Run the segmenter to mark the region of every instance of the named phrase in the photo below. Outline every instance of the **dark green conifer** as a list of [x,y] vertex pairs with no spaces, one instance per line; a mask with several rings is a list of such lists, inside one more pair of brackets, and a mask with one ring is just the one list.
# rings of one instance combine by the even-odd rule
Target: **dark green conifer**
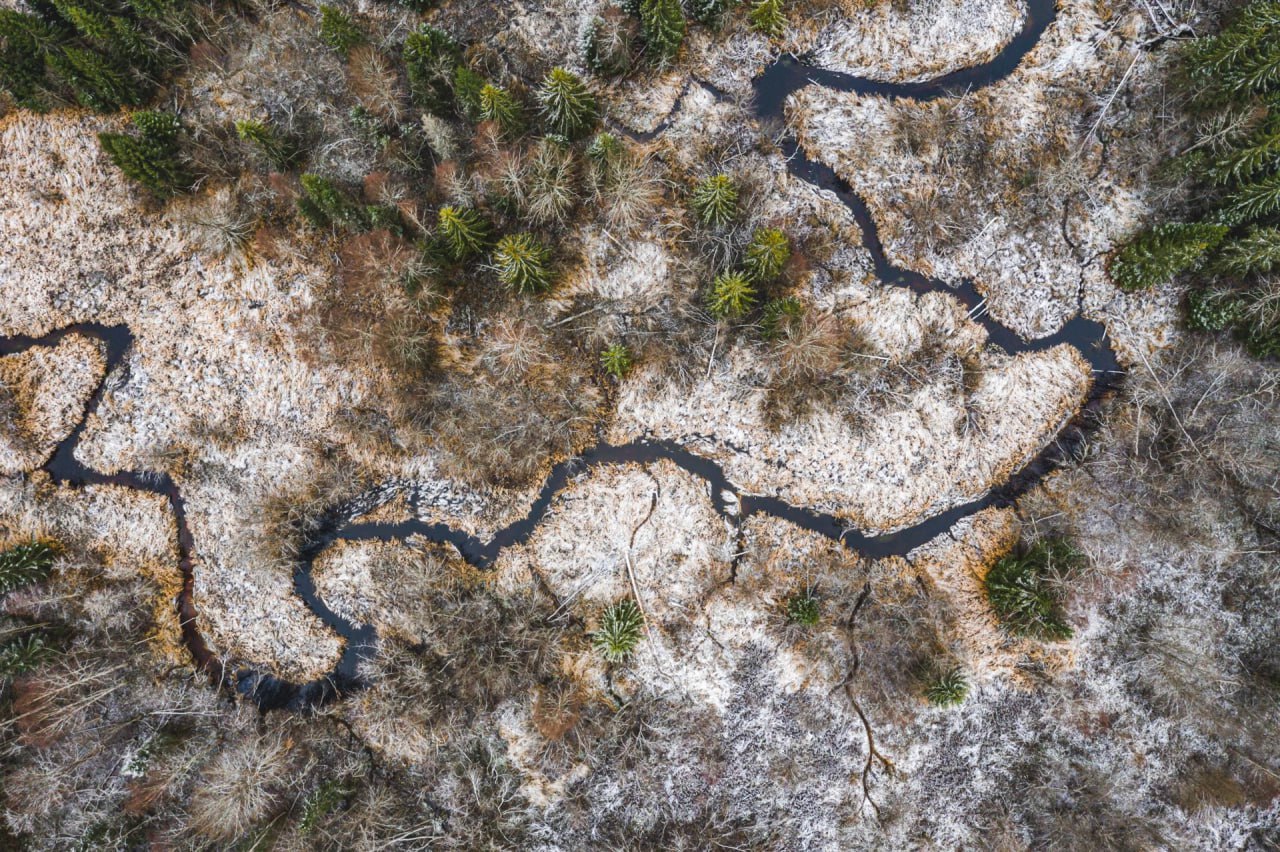
[[437,114],[443,113],[453,101],[453,71],[461,59],[461,48],[445,31],[427,24],[423,24],[406,38],[402,54],[413,97],[420,106]]
[[98,133],[98,138],[105,152],[127,177],[139,183],[159,198],[166,198],[191,189],[195,179],[183,160],[178,141],[181,125],[176,116],[167,112],[144,111],[133,114],[132,120],[139,134]]
[[593,127],[597,121],[596,100],[581,79],[567,70],[556,67],[547,74],[537,92],[537,99],[541,107],[543,117],[549,132],[561,135],[571,140],[578,138]]
[[667,62],[674,58],[678,52],[686,33],[687,25],[679,0],[641,0],[639,8],[642,29],[647,51],[660,61]]
[[449,256],[453,261],[458,262],[482,253],[487,249],[490,243],[490,228],[477,211],[469,208],[461,208],[449,205],[441,208],[438,213],[438,230]]
[[1144,290],[1169,281],[1179,273],[1193,269],[1201,263],[1207,253],[1218,245],[1229,230],[1227,226],[1208,223],[1165,223],[1139,235],[1123,247],[1112,260],[1110,269],[1113,280],[1123,289],[1131,291]]
[[319,36],[322,43],[344,56],[352,49],[366,40],[365,35],[351,17],[336,7],[328,5],[320,5],[321,16]]
[[723,173],[706,177],[696,185],[692,193],[690,201],[693,211],[701,224],[716,228],[726,226],[737,215],[738,190],[732,179]]
[[322,176],[308,173],[299,177],[304,193],[298,200],[299,212],[314,226],[323,227],[333,224],[342,226],[350,230],[366,230],[369,224],[365,208],[354,201],[331,180]]

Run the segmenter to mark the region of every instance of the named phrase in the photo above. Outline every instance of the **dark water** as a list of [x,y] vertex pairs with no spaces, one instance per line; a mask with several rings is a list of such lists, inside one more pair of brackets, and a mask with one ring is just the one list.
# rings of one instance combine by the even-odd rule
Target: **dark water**
[[[526,516],[497,531],[487,542],[444,524],[415,520],[379,523],[351,521],[364,508],[357,504],[333,508],[303,544],[293,577],[295,592],[321,621],[345,640],[344,652],[333,672],[305,684],[286,681],[250,664],[230,668],[214,655],[196,626],[193,590],[193,544],[179,490],[167,473],[140,472],[103,474],[81,464],[74,455],[86,423],[100,403],[108,377],[128,371],[124,360],[133,340],[128,328],[87,323],[70,326],[40,338],[17,336],[0,339],[0,355],[56,344],[69,333],[81,333],[105,342],[108,369],[85,409],[84,417],[43,468],[60,485],[111,484],[165,496],[176,517],[183,588],[176,602],[184,640],[197,666],[218,682],[252,699],[262,710],[313,708],[363,686],[359,665],[375,652],[377,637],[372,625],[357,625],[330,609],[317,592],[311,574],[315,559],[336,541],[402,541],[412,536],[454,546],[466,560],[480,568],[490,568],[505,548],[527,542],[546,514],[554,497],[582,472],[595,467],[666,460],[706,482],[718,512],[727,517],[761,514],[780,518],[873,558],[904,554],[936,537],[960,520],[986,507],[1008,505],[1076,451],[1103,394],[1115,384],[1120,372],[1103,326],[1078,316],[1051,337],[1028,342],[984,313],[978,290],[968,281],[955,286],[893,265],[885,255],[873,217],[864,202],[829,167],[809,160],[791,138],[783,142],[792,175],[835,194],[848,208],[860,226],[878,278],[886,285],[909,287],[918,293],[945,291],[961,301],[985,328],[991,341],[1009,354],[1042,350],[1066,342],[1076,347],[1095,369],[1095,378],[1085,410],[1044,450],[1011,479],[982,498],[948,510],[918,524],[887,535],[868,536],[845,527],[837,517],[763,495],[739,494],[718,464],[673,442],[642,440],[622,445],[601,444],[553,468]],[[1054,20],[1054,0],[1031,0],[1026,26],[992,61],[920,83],[884,83],[810,67],[790,56],[780,59],[755,81],[757,116],[780,122],[786,97],[811,82],[837,90],[889,97],[939,98],[993,83],[1011,72]],[[731,509],[730,494],[737,498],[737,509]]]

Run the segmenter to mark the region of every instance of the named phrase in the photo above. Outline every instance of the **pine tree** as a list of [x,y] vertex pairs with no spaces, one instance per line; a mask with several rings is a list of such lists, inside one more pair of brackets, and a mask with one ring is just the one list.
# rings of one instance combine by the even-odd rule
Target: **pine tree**
[[722,24],[725,16],[731,8],[737,4],[740,0],[690,0],[689,7],[691,16],[700,23],[706,26],[718,29]]
[[717,228],[727,225],[737,213],[738,189],[730,177],[724,174],[717,174],[704,179],[695,187],[691,196],[691,205],[698,220],[701,224]]
[[791,256],[790,242],[782,231],[772,228],[759,228],[754,231],[751,240],[746,249],[743,263],[747,273],[757,282],[766,282],[775,279],[782,271]]
[[782,36],[787,26],[787,21],[782,9],[782,0],[758,0],[750,11],[748,17],[753,29],[765,35],[776,38]]
[[47,578],[52,569],[54,561],[60,550],[58,543],[50,541],[33,541],[12,546],[0,552],[0,595]]
[[647,50],[661,61],[665,62],[674,58],[678,52],[686,33],[687,25],[679,0],[642,0],[639,7],[642,30]]
[[99,133],[98,137],[102,148],[127,177],[141,184],[160,199],[191,190],[194,178],[182,160],[178,139],[181,126],[176,116],[169,113],[144,111],[133,114],[132,121],[140,134]]
[[325,227],[335,224],[357,231],[368,229],[369,224],[365,209],[354,201],[331,180],[322,176],[308,173],[299,177],[304,193],[298,200],[299,212],[312,224],[318,227]]
[[550,250],[535,237],[526,233],[503,236],[498,242],[494,251],[493,260],[500,282],[522,294],[534,295],[546,292],[551,286],[551,277],[548,267],[550,260]]
[[353,48],[365,41],[365,36],[352,18],[340,9],[329,5],[320,5],[321,16],[319,36],[322,43],[339,53],[345,55]]
[[1113,279],[1123,289],[1131,291],[1144,290],[1169,281],[1179,273],[1195,268],[1202,262],[1206,254],[1219,244],[1229,230],[1226,226],[1207,223],[1165,223],[1139,235],[1123,247],[1113,259],[1110,270]]
[[721,273],[714,279],[708,299],[708,308],[713,315],[719,318],[724,318],[744,315],[755,304],[756,296],[754,287],[745,275],[735,272]]
[[600,359],[601,365],[605,372],[621,380],[632,367],[632,361],[630,353],[626,346],[616,342],[601,352]]
[[458,262],[483,252],[488,247],[490,239],[489,226],[474,209],[445,206],[438,211],[438,229],[450,258]]
[[597,119],[595,99],[581,79],[567,70],[556,67],[546,75],[537,93],[537,97],[548,130],[572,140],[578,138],[593,127]]
[[461,49],[445,31],[423,23],[418,29],[407,37],[402,53],[412,95],[417,103],[431,112],[442,113],[453,101],[453,79],[454,69],[461,59]]
[[479,98],[480,115],[486,120],[494,122],[502,134],[508,137],[514,137],[520,134],[524,126],[521,110],[515,98],[507,89],[491,84],[487,84],[480,89]]
[[761,324],[762,336],[767,340],[776,340],[785,336],[794,325],[803,315],[803,305],[793,297],[785,297],[771,300],[762,308]]
[[290,138],[272,125],[258,120],[242,120],[234,123],[239,139],[257,147],[276,170],[286,171],[301,159],[302,151],[296,141]]

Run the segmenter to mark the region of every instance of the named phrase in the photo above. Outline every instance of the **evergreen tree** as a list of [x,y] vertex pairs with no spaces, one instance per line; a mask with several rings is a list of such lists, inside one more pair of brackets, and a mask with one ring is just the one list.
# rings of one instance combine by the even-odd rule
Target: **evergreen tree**
[[0,553],[0,595],[33,583],[41,581],[48,577],[60,548],[56,543],[49,541],[33,541],[12,546]]
[[1243,223],[1280,212],[1280,172],[1265,178],[1244,184],[1228,196],[1224,204],[1224,210],[1228,221],[1234,224]]
[[597,122],[596,100],[581,79],[567,70],[556,67],[546,75],[537,93],[537,97],[548,130],[572,140],[581,136]]
[[762,310],[761,324],[762,336],[767,340],[776,340],[785,336],[794,325],[803,315],[803,307],[799,301],[792,296],[770,300]]
[[142,103],[149,93],[150,87],[139,81],[120,63],[90,49],[67,45],[57,52],[46,55],[49,65],[82,105],[100,112],[108,112],[123,106],[136,106]]
[[503,284],[521,293],[529,295],[541,294],[550,289],[552,281],[549,270],[550,250],[535,237],[526,233],[502,236],[494,251],[493,262],[500,280]]
[[18,106],[39,111],[49,108],[45,65],[45,54],[57,46],[59,37],[48,25],[35,16],[10,9],[0,9],[0,88],[9,93]]
[[321,16],[319,36],[322,43],[344,56],[353,48],[365,41],[364,34],[351,17],[336,7],[328,5],[320,5]]
[[1169,281],[1179,273],[1195,268],[1202,262],[1206,254],[1220,243],[1229,230],[1226,226],[1207,223],[1169,223],[1159,225],[1135,238],[1125,245],[1113,259],[1110,270],[1112,277],[1121,288],[1131,291],[1144,290]]
[[524,125],[520,107],[515,98],[507,89],[491,84],[487,84],[479,91],[479,102],[480,114],[485,120],[494,122],[503,135],[510,137],[518,136],[523,129]]
[[1280,227],[1255,227],[1242,236],[1227,241],[1221,248],[1215,266],[1225,272],[1238,277],[1246,277],[1280,271]]
[[457,112],[464,118],[471,121],[478,121],[481,117],[481,92],[486,84],[484,78],[465,65],[459,64],[454,68],[453,79],[454,102]]
[[490,240],[489,226],[474,209],[445,206],[438,211],[438,229],[450,258],[457,263],[482,252],[488,247]]
[[740,0],[690,0],[689,5],[690,15],[701,24],[714,28],[719,28],[722,24],[725,16],[731,8],[737,4]]
[[277,170],[286,171],[299,161],[303,152],[297,142],[270,124],[255,120],[242,120],[235,123],[237,134],[240,139],[256,147]]
[[127,177],[141,184],[160,199],[190,190],[195,180],[182,159],[178,142],[180,123],[176,116],[163,112],[138,112],[131,117],[139,135],[108,133],[99,133],[98,137],[102,148]]
[[1241,303],[1239,297],[1231,291],[1214,288],[1199,288],[1191,291],[1186,298],[1185,307],[1186,325],[1193,330],[1211,332],[1223,331],[1235,325],[1241,319]]
[[621,380],[632,367],[632,361],[630,353],[626,346],[620,343],[616,343],[603,350],[600,356],[601,365],[605,372]]
[[787,21],[782,8],[782,0],[758,0],[750,11],[748,17],[753,29],[765,35],[776,38],[782,36],[786,29]]
[[743,263],[747,273],[756,281],[763,282],[774,280],[780,274],[792,255],[788,238],[782,231],[772,228],[759,228],[754,231],[751,240],[746,249]]
[[336,224],[351,230],[367,230],[369,226],[366,210],[354,201],[331,180],[322,176],[308,173],[299,177],[304,193],[298,200],[299,212],[315,227],[325,227]]
[[642,30],[647,50],[664,63],[674,58],[678,52],[686,33],[687,25],[679,0],[641,0],[639,8]]
[[416,102],[425,109],[438,114],[444,111],[453,101],[453,71],[461,59],[461,48],[445,31],[423,23],[418,29],[407,37],[402,53],[412,94]]
[[754,287],[745,275],[735,272],[721,273],[714,279],[708,299],[708,307],[711,313],[718,318],[734,317],[743,315],[755,304],[756,296]]
[[737,215],[738,190],[731,178],[724,174],[717,174],[704,179],[696,185],[691,196],[691,206],[698,220],[701,224],[717,228],[727,225]]

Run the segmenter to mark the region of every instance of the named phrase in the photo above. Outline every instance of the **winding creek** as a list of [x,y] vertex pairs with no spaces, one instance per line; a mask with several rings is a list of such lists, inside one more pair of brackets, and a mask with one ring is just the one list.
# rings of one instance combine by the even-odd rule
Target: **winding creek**
[[[919,293],[943,291],[960,300],[988,333],[990,341],[1011,355],[1042,350],[1064,343],[1073,344],[1092,365],[1095,377],[1084,410],[1042,451],[1009,480],[985,496],[888,535],[871,537],[846,528],[837,517],[766,496],[739,493],[718,464],[673,442],[641,440],[622,445],[601,444],[553,467],[527,514],[484,541],[447,525],[414,519],[395,522],[361,522],[353,519],[369,508],[367,500],[333,507],[303,544],[293,575],[294,589],[313,614],[345,640],[343,654],[332,672],[304,684],[283,680],[254,665],[228,666],[214,653],[197,627],[194,597],[194,546],[178,486],[168,474],[138,470],[104,474],[77,461],[75,454],[86,425],[103,398],[109,378],[121,367],[134,339],[128,327],[85,323],[68,326],[39,338],[21,336],[0,337],[0,355],[20,352],[35,346],[55,346],[69,334],[83,334],[104,342],[107,366],[78,423],[42,467],[57,485],[112,485],[164,496],[175,516],[182,589],[176,601],[183,640],[197,666],[218,683],[250,698],[262,709],[310,709],[363,686],[358,666],[375,651],[377,638],[373,625],[357,625],[330,609],[317,592],[311,573],[315,559],[336,541],[402,541],[410,537],[453,545],[467,561],[481,568],[491,567],[504,549],[529,540],[555,498],[580,472],[595,467],[667,460],[707,483],[718,513],[735,521],[754,514],[771,515],[838,542],[869,558],[906,554],[982,508],[1008,505],[1071,455],[1083,438],[1087,417],[1117,380],[1120,370],[1102,325],[1078,316],[1050,337],[1028,342],[990,317],[976,288],[968,281],[955,287],[893,264],[886,256],[868,207],[830,167],[809,160],[792,137],[782,144],[791,174],[840,198],[859,224],[877,276],[884,285],[906,286]],[[789,55],[775,62],[755,81],[757,117],[781,121],[787,96],[806,85],[816,84],[844,91],[885,97],[938,98],[994,83],[1013,71],[1055,18],[1054,0],[1031,0],[1024,28],[992,61],[919,83],[886,83],[811,67]]]

